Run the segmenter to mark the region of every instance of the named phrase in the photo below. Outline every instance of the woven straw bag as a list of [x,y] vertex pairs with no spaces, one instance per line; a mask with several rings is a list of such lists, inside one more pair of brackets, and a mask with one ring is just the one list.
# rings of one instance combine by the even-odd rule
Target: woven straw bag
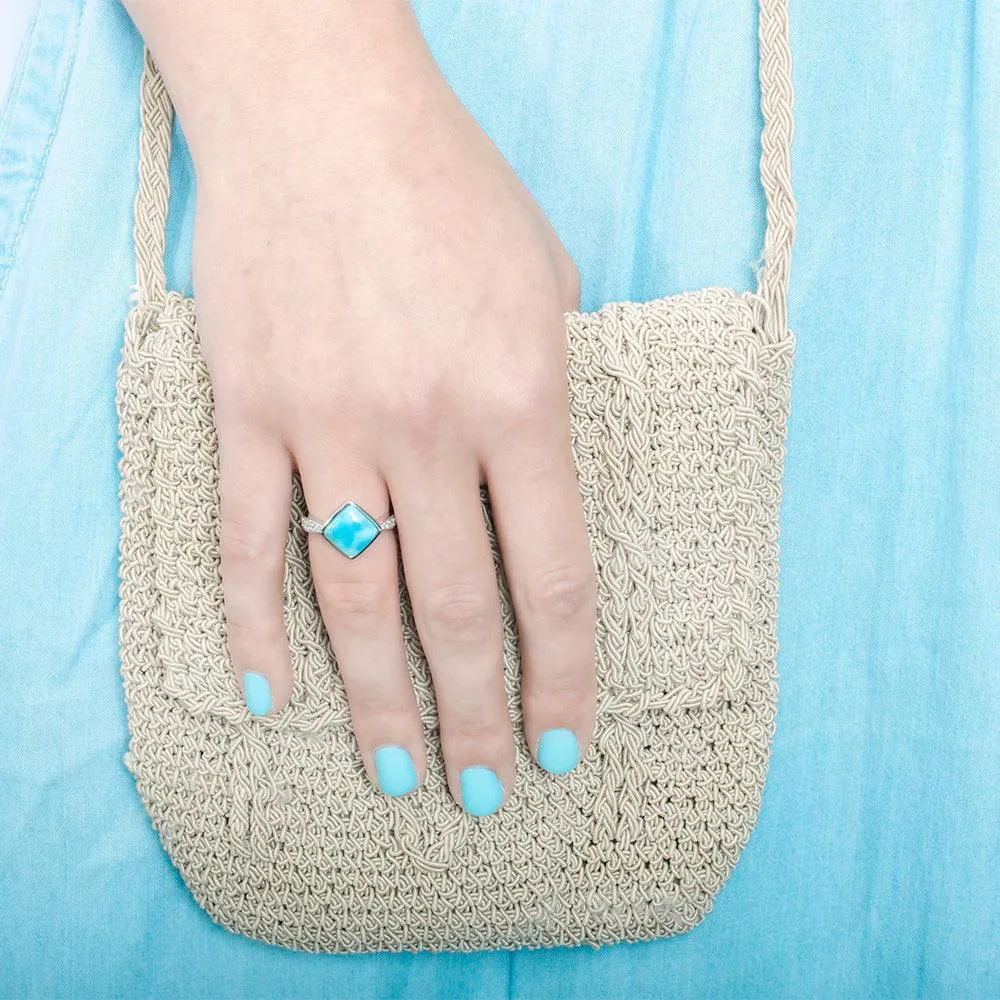
[[573,773],[554,778],[533,763],[521,739],[516,626],[484,488],[483,514],[493,547],[504,618],[506,686],[517,742],[517,779],[502,810],[485,820],[465,814],[447,792],[430,683],[400,566],[402,628],[428,746],[427,780],[414,794],[395,800],[376,791],[360,763],[343,688],[318,608],[308,567],[302,488],[295,475],[286,550],[285,617],[296,679],[291,704],[274,718],[253,718],[245,707],[227,651],[219,557],[219,497],[212,387],[199,345],[193,300],[166,290],[163,266],[172,108],[148,51],[141,84],[141,145],[135,219],[137,302],[128,316],[116,388],[121,450],[120,628],[121,662],[131,737],[126,763],[163,844],[195,897],[215,921],[232,930],[279,945],[314,951],[472,950],[650,939],[689,930],[704,917],[747,843],[759,809],[776,713],[776,615],[778,518],[794,339],[786,324],[786,294],[795,209],[790,183],[791,91],[786,0],[760,0],[761,176],[767,204],[764,266],[753,294],[717,287],[643,303],[612,303],[592,313],[566,314],[572,441],[598,582],[596,731],[588,752]]

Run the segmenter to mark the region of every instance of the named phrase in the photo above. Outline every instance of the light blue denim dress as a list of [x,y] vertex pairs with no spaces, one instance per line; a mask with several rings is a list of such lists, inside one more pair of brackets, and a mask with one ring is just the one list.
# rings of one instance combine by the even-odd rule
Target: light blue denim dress
[[[779,726],[759,826],[708,919],[688,935],[649,944],[476,955],[318,956],[285,952],[221,931],[193,902],[157,841],[121,759],[128,738],[117,656],[118,486],[114,379],[134,269],[131,240],[141,42],[116,0],[41,0],[0,119],[0,994],[13,997],[753,997],[1000,997],[1000,74],[1000,4],[850,0],[791,3],[797,129],[792,157],[800,223],[792,270],[790,323],[798,338],[781,535]],[[447,78],[538,199],[583,272],[583,309],[719,284],[750,289],[764,225],[758,178],[755,0],[421,0],[415,9]],[[167,268],[174,288],[189,293],[194,189],[190,160],[178,135]]]

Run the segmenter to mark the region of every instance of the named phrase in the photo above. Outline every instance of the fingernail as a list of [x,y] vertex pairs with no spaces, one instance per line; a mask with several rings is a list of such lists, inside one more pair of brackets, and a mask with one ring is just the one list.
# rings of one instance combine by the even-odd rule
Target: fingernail
[[466,767],[461,773],[460,782],[463,808],[472,815],[483,816],[492,814],[500,807],[503,796],[503,787],[497,775],[491,769],[481,766]]
[[255,716],[262,716],[270,712],[272,705],[271,691],[268,681],[262,674],[254,672],[244,672],[243,677],[243,683],[245,699],[250,713]]
[[410,755],[404,748],[392,745],[377,748],[374,752],[374,758],[379,785],[383,793],[393,797],[405,795],[417,787],[418,777]]
[[545,731],[539,740],[537,758],[540,766],[552,774],[561,775],[569,772],[579,763],[580,757],[578,740],[571,730],[563,728],[556,728]]

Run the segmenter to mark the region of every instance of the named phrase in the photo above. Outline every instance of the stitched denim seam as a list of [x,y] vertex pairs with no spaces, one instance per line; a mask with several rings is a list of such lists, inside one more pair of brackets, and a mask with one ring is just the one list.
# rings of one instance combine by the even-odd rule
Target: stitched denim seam
[[39,15],[40,4],[36,3],[32,11],[19,47],[14,65],[9,77],[5,99],[0,108],[0,152],[4,149],[17,101],[15,96],[19,94],[22,81],[29,61],[28,56]]
[[[58,27],[58,20],[64,20],[67,6],[64,2],[49,3],[40,0],[33,13],[18,59],[15,76],[0,117],[3,133],[0,137],[0,169],[19,167],[23,178],[10,186],[6,196],[0,188],[0,297],[4,291],[46,167],[50,151],[59,128],[74,67],[84,9],[89,0],[84,0],[76,6],[76,20],[70,32]],[[61,78],[51,79],[51,67],[64,62]],[[42,130],[48,131],[43,146],[38,148],[37,137]],[[17,137],[18,126],[23,134]]]

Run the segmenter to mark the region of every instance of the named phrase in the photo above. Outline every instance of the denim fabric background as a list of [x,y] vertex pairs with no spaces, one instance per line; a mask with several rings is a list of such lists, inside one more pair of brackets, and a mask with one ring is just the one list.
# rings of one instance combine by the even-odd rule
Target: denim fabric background
[[[114,379],[134,265],[130,241],[141,42],[115,0],[42,0],[0,122],[0,809],[0,984],[9,997],[300,997],[963,997],[1000,997],[1000,447],[1000,4],[969,0],[916,4],[901,0],[791,0],[797,124],[793,162],[800,215],[789,312],[798,340],[781,541],[779,730],[758,828],[710,917],[687,936],[612,949],[435,956],[315,956],[283,952],[217,929],[192,901],[159,845],[121,760],[128,739],[117,655],[117,463]],[[416,11],[450,82],[535,194],[582,269],[584,308],[722,283],[749,289],[761,239],[754,1],[664,0],[421,0]],[[185,148],[176,149],[169,270],[174,287],[189,292],[194,183]]]

